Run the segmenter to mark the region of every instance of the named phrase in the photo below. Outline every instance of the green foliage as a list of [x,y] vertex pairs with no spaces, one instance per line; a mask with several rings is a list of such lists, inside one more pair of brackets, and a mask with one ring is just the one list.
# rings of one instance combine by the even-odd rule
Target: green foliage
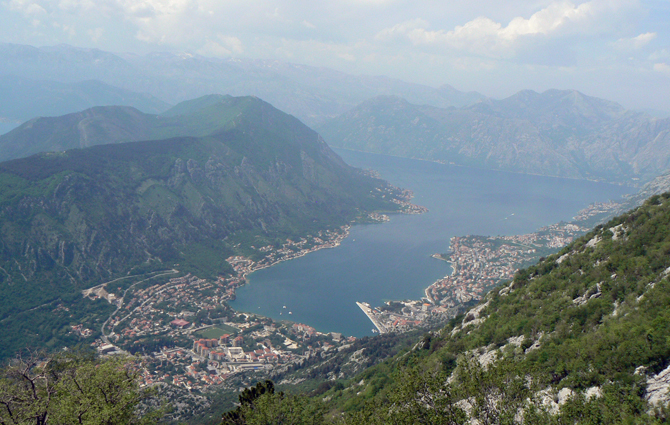
[[370,403],[361,411],[350,414],[345,422],[352,425],[365,424],[442,424],[446,425],[457,424],[463,424],[467,422],[467,416],[464,410],[456,405],[457,398],[455,388],[447,382],[449,377],[444,371],[425,371],[418,368],[412,368],[407,370],[399,376],[398,383],[394,391],[388,394],[388,401],[380,405]]
[[324,423],[324,417],[325,409],[322,403],[310,400],[306,397],[284,394],[283,392],[275,393],[273,381],[266,380],[265,382],[258,382],[256,386],[245,389],[239,394],[239,405],[235,410],[224,413],[221,425],[316,425]]
[[38,425],[79,423],[87,425],[153,423],[163,415],[161,410],[140,413],[138,409],[142,403],[152,397],[152,392],[148,390],[141,390],[138,385],[137,376],[126,359],[119,358],[102,361],[80,355],[43,356],[36,353],[31,353],[23,357],[18,357],[2,370],[0,381],[0,424],[34,424]]

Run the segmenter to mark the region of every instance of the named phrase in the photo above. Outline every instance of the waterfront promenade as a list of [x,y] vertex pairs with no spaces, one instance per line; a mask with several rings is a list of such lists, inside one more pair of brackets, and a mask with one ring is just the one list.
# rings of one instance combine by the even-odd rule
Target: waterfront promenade
[[374,311],[368,303],[355,302],[372,322],[379,332],[381,334],[388,332],[385,326],[379,322],[377,318],[374,313]]

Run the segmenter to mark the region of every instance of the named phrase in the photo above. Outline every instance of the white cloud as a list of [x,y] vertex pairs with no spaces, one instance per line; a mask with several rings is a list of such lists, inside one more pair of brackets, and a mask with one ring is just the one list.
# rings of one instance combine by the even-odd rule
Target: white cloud
[[310,29],[316,29],[316,26],[310,22],[306,20],[303,20],[302,23],[303,26]]
[[12,0],[7,3],[8,10],[17,11],[22,13],[26,15],[41,15],[47,13],[46,9],[39,4],[39,2],[30,0]]
[[412,20],[406,21],[402,23],[389,28],[384,29],[375,35],[375,39],[381,41],[389,41],[401,37],[405,36],[412,31],[417,29],[421,30],[425,30],[425,28],[429,27],[429,23],[422,19],[418,18]]
[[60,0],[58,6],[61,10],[68,11],[82,10],[87,11],[97,8],[102,6],[99,1],[97,5],[93,0]]
[[91,40],[95,43],[97,43],[102,37],[104,33],[104,29],[100,27],[97,28],[88,30],[88,34]]
[[653,52],[649,57],[650,62],[651,61],[657,61],[666,59],[670,59],[670,50],[664,48]]
[[54,28],[57,28],[61,30],[66,34],[68,34],[68,36],[73,37],[76,35],[76,31],[73,25],[61,24],[55,22],[52,24]]
[[224,44],[226,46],[234,53],[239,54],[243,53],[244,50],[242,41],[238,37],[228,36],[219,35],[218,37]]
[[647,32],[631,38],[621,38],[616,41],[615,46],[620,49],[625,50],[636,50],[642,48],[648,44],[657,37],[657,32]]
[[664,74],[669,75],[670,77],[670,66],[666,63],[655,63],[653,67],[654,71]]
[[337,56],[342,59],[349,62],[353,62],[357,59],[356,58],[353,54],[349,53],[339,53]]
[[[416,45],[439,46],[466,51],[474,54],[495,57],[511,56],[521,42],[533,37],[551,37],[575,33],[589,34],[600,29],[599,20],[606,21],[609,16],[617,13],[629,6],[629,1],[592,0],[578,5],[568,1],[553,2],[545,8],[533,14],[529,18],[515,17],[506,26],[487,17],[478,17],[449,31],[441,30],[428,30],[427,22],[419,19],[408,21],[380,31],[375,38],[379,40],[389,40],[403,34]],[[648,41],[649,35],[641,34],[638,44]]]

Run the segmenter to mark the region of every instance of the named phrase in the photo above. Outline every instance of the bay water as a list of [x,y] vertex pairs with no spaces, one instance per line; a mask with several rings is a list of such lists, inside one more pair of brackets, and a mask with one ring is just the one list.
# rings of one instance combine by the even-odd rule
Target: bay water
[[413,203],[427,207],[428,213],[417,215],[392,214],[390,223],[353,225],[349,235],[338,248],[320,250],[302,257],[249,274],[249,284],[237,290],[237,299],[230,304],[235,310],[260,314],[278,320],[289,320],[310,325],[322,332],[338,332],[359,337],[372,334],[372,324],[354,302],[358,301],[377,306],[388,300],[419,299],[424,295],[424,289],[440,278],[452,272],[448,263],[431,258],[431,254],[448,252],[450,237],[469,235],[508,235],[530,233],[541,227],[562,221],[568,221],[581,209],[596,201],[616,200],[635,189],[609,184],[495,171],[447,165],[425,161],[336,149],[337,153],[351,166],[379,171],[382,177],[396,186],[414,190]]

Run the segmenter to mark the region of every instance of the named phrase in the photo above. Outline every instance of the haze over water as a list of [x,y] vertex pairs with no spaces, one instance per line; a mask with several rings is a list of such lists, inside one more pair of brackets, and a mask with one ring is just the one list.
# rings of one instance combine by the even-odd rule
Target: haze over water
[[414,203],[427,207],[430,212],[419,215],[393,215],[388,223],[352,226],[350,235],[336,249],[324,249],[249,275],[249,284],[237,290],[237,299],[231,304],[236,310],[257,313],[278,320],[290,320],[310,325],[323,332],[338,332],[359,337],[372,334],[372,324],[354,302],[364,301],[376,306],[387,300],[418,299],[424,295],[424,289],[438,279],[450,273],[451,269],[447,263],[431,258],[430,254],[447,252],[451,237],[471,234],[488,235],[509,235],[533,232],[541,227],[561,221],[568,221],[581,209],[592,203],[618,199],[634,189],[602,183],[501,172],[439,164],[430,162],[336,149],[337,153],[349,164],[356,167],[374,169],[394,185],[415,191]]

